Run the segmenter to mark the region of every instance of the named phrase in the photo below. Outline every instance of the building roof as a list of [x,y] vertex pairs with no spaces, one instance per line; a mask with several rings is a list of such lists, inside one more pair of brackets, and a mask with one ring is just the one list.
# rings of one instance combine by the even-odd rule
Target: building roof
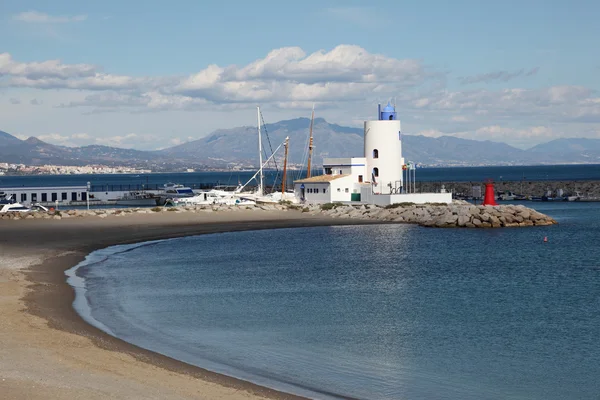
[[337,179],[350,176],[349,174],[345,174],[341,175],[321,175],[303,179],[294,181],[294,183],[326,183],[334,180]]

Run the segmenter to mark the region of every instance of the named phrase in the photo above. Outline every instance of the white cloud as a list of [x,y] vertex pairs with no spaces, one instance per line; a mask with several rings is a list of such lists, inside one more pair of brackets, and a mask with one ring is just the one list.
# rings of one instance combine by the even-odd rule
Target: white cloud
[[37,136],[40,140],[50,143],[55,144],[62,144],[70,140],[70,138],[71,137],[62,135],[55,133],[51,133],[49,134],[45,134]]
[[[42,81],[49,79],[63,80],[94,76],[96,75],[96,67],[86,64],[64,64],[57,60],[50,60],[42,62],[37,62],[25,63],[14,61],[9,53],[0,53],[0,78],[7,75],[16,79],[24,79],[23,83],[27,81],[36,82]],[[17,84],[10,86],[28,86],[25,84]]]
[[156,142],[157,144],[162,143],[156,135],[148,134],[143,134],[130,133],[123,135],[116,135],[108,137],[95,138],[95,142],[102,145],[118,147],[125,148],[131,148],[135,147],[141,143],[146,142]]
[[459,92],[443,91],[432,93],[426,98],[420,97],[407,104],[408,107],[440,116],[446,113],[460,113],[462,117],[469,118],[480,117],[502,119],[512,118],[517,120],[530,119],[543,119],[558,122],[564,122],[580,120],[600,116],[600,103],[595,102],[594,92],[587,88],[579,86],[554,86],[549,88],[533,89],[504,89],[497,91],[480,90]]
[[[15,61],[9,53],[0,53],[0,87],[15,98],[37,98],[50,107],[39,107],[34,111],[45,112],[44,119],[58,113],[68,122],[74,114],[82,118],[74,130],[89,131],[84,119],[97,121],[110,120],[129,121],[127,128],[120,124],[107,128],[114,136],[101,138],[98,131],[90,131],[90,137],[69,137],[69,143],[89,141],[117,146],[150,147],[154,141],[163,145],[171,140],[181,141],[174,133],[162,133],[166,130],[184,132],[182,138],[192,133],[202,135],[208,131],[192,132],[179,125],[184,117],[185,111],[193,111],[219,122],[221,128],[253,123],[251,108],[259,105],[271,115],[269,123],[279,119],[310,115],[310,109],[315,103],[319,115],[342,125],[353,125],[358,116],[363,116],[379,102],[384,103],[390,98],[396,103],[407,134],[418,133],[430,136],[450,135],[481,140],[504,140],[515,143],[540,142],[546,138],[574,135],[598,135],[600,120],[600,97],[596,91],[582,86],[562,85],[532,89],[507,86],[497,90],[450,90],[445,87],[447,74],[428,68],[420,60],[398,59],[369,52],[359,46],[341,45],[327,51],[322,50],[309,54],[299,47],[286,47],[269,52],[265,57],[244,65],[212,65],[188,76],[156,76],[138,77],[102,72],[100,67],[89,64],[70,64],[57,60],[27,62]],[[506,82],[514,77],[536,73],[536,69],[478,75],[470,80]],[[21,118],[31,112],[28,103],[2,115],[3,120]],[[144,119],[162,123],[160,132],[150,125],[140,125],[140,118],[130,114],[148,112]],[[242,116],[235,122],[214,111],[233,111]],[[117,112],[111,120],[96,114]],[[12,102],[7,95],[2,101]],[[125,132],[149,132],[135,134]]]
[[5,87],[99,91],[103,94],[96,96],[89,95],[85,100],[67,106],[86,106],[107,108],[110,102],[115,107],[122,106],[152,109],[195,109],[225,104],[247,104],[252,107],[257,103],[288,104],[304,108],[316,102],[362,101],[375,97],[389,97],[394,93],[416,87],[441,76],[435,72],[427,70],[420,61],[408,59],[396,59],[382,55],[370,53],[358,46],[340,45],[328,52],[321,50],[308,55],[299,47],[290,47],[273,50],[265,57],[242,67],[232,65],[223,67],[212,65],[199,72],[185,78],[173,77],[138,77],[101,73],[96,66],[85,64],[65,64],[58,60],[35,63],[25,63],[14,61],[9,53],[0,54],[0,85]]
[[35,11],[27,11],[14,15],[13,19],[21,22],[32,23],[60,23],[79,22],[87,20],[87,15],[61,16],[53,16],[48,14]]
[[445,133],[439,130],[435,129],[426,129],[428,130],[423,130],[416,133],[416,135],[419,135],[429,137],[433,137],[435,138],[446,135]]
[[21,101],[19,99],[15,98],[10,98],[9,101],[11,104],[16,105],[21,104]]

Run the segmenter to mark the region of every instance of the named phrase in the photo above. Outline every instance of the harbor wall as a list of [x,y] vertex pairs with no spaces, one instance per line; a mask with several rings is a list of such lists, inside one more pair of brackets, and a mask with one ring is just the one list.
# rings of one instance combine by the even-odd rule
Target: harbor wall
[[[526,196],[543,196],[549,190],[555,193],[559,188],[563,190],[564,195],[573,195],[578,191],[584,198],[595,199],[600,199],[600,181],[596,180],[576,181],[563,180],[559,181],[546,180],[540,181],[526,181],[494,181],[494,186],[496,193],[507,191]],[[428,182],[420,181],[416,181],[416,192],[439,192],[443,185],[446,190],[455,194],[469,197],[472,196],[472,190],[473,186],[481,186],[482,195],[484,191],[484,180],[480,181],[461,182],[443,181],[432,181]]]

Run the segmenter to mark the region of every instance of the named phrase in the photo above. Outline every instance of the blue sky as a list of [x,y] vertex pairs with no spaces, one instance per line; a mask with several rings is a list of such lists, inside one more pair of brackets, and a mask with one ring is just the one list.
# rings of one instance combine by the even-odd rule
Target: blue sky
[[[21,136],[34,135],[53,143],[71,145],[98,143],[140,148],[157,148],[203,136],[214,129],[253,124],[253,107],[261,104],[269,121],[308,115],[312,103],[316,103],[317,113],[331,122],[355,126],[372,113],[375,102],[396,97],[406,133],[439,136],[445,134],[481,140],[492,139],[523,147],[560,137],[600,137],[600,55],[596,43],[600,35],[600,3],[592,1],[377,1],[230,1],[226,3],[189,1],[105,1],[99,2],[65,1],[4,1],[0,3],[0,87],[0,129]],[[58,66],[43,64],[47,60],[60,60]],[[267,66],[256,64],[260,59],[269,61]],[[268,57],[276,49],[288,49]]]

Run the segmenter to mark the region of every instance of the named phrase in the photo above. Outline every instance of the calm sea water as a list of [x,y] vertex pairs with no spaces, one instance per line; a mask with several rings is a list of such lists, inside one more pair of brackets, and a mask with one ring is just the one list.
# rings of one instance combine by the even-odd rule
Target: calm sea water
[[[188,185],[206,183],[225,185],[236,185],[240,183],[245,184],[256,172],[228,172],[161,173],[143,174],[119,174],[20,176],[0,176],[0,187],[23,186],[40,186],[85,185],[89,180],[93,186],[112,185],[162,185],[168,182],[180,183]],[[417,170],[416,176],[418,181],[482,181],[489,178],[499,181],[540,180],[600,180],[600,165],[574,165],[556,166],[474,167],[438,168],[421,168]],[[266,184],[270,185],[280,180],[282,175],[275,172],[267,172],[265,180]],[[289,175],[290,181],[306,175],[293,170]]]
[[324,227],[215,234],[109,248],[91,254],[69,281],[79,289],[75,307],[89,322],[122,339],[189,363],[279,389],[316,398],[410,399],[421,398],[454,399],[597,399],[600,393],[600,278],[600,205],[596,203],[560,203],[538,203],[535,208],[558,219],[559,226],[488,230],[432,229],[406,225]]

